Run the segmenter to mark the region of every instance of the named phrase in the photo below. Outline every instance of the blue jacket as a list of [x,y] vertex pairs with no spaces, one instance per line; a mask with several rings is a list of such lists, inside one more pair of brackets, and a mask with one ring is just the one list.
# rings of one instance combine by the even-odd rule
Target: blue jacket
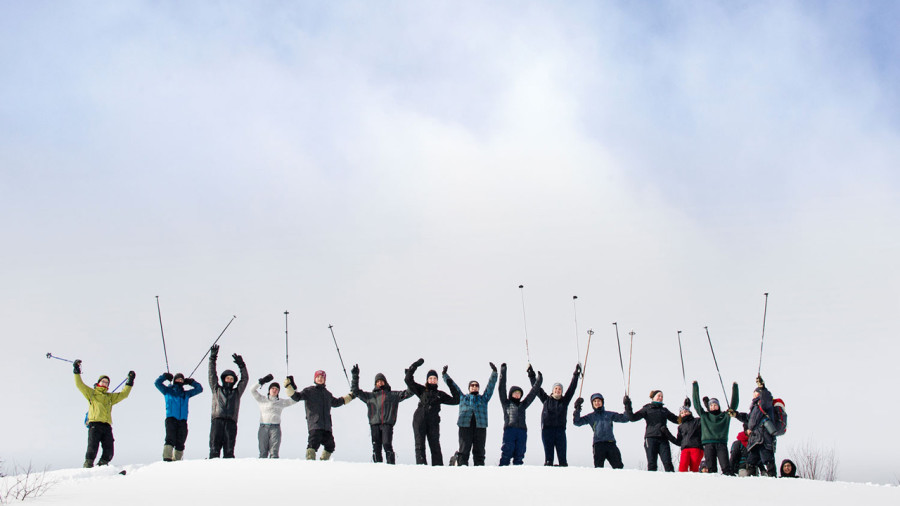
[[187,420],[188,416],[188,403],[189,399],[203,391],[201,384],[198,382],[193,382],[193,388],[188,390],[184,389],[183,385],[178,384],[164,385],[165,375],[163,374],[158,377],[154,384],[159,391],[164,395],[166,407],[166,417],[173,417],[179,420]]
[[590,425],[594,431],[593,442],[615,442],[615,438],[613,432],[613,422],[625,423],[631,421],[631,416],[627,411],[623,414],[606,410],[602,407],[583,417],[580,414],[580,406],[574,410],[573,421],[574,426]]
[[492,372],[487,386],[483,394],[475,394],[463,393],[457,384],[446,374],[443,375],[443,379],[449,386],[454,396],[459,396],[460,400],[459,416],[457,423],[459,427],[470,427],[472,418],[474,415],[477,428],[486,428],[488,425],[488,416],[487,405],[492,396],[498,377],[498,372]]

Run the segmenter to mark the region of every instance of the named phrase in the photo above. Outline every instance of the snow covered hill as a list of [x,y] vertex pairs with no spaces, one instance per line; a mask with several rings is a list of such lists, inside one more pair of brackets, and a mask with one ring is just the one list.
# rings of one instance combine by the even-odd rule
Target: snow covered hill
[[823,506],[857,504],[900,504],[900,487],[867,484],[762,478],[732,478],[714,475],[583,468],[507,467],[447,467],[439,468],[405,465],[394,466],[339,462],[309,462],[290,459],[274,460],[237,459],[233,460],[202,460],[52,471],[45,476],[54,483],[44,495],[27,503],[37,505],[98,506],[158,506],[162,504],[213,504],[217,506],[247,506],[264,504],[413,505],[505,504],[545,506],[582,503],[593,499],[622,504],[627,500],[641,504],[650,494],[664,501],[694,503],[702,497],[727,499],[728,504],[776,504],[795,505],[815,503]]

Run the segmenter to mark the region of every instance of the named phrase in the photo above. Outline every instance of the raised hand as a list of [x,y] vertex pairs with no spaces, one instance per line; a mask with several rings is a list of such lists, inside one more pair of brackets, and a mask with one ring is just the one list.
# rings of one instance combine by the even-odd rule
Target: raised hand
[[580,397],[575,401],[574,406],[575,410],[579,410],[582,408],[584,401],[584,397]]
[[165,380],[171,381],[175,378],[174,377],[171,373],[167,372],[163,374]]
[[489,365],[493,372],[497,372],[497,368],[495,364],[493,362],[489,362]]
[[351,369],[351,374],[354,376],[358,376],[360,371],[358,364],[354,364]]
[[259,379],[259,384],[262,385],[267,383],[273,380],[274,376],[272,374],[268,374],[262,378]]
[[133,386],[135,377],[136,375],[134,370],[128,372],[127,377],[126,386]]
[[219,345],[215,344],[213,344],[210,349],[210,357],[212,360],[216,360],[218,355],[219,349]]
[[73,363],[73,370],[74,374],[81,374],[81,368],[82,360],[78,359],[76,359]]
[[241,355],[234,353],[232,356],[233,359],[235,364],[240,368],[244,368],[245,364]]

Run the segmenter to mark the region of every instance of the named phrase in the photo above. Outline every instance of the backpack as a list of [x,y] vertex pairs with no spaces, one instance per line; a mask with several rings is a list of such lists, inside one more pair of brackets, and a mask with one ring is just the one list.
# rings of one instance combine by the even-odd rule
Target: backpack
[[785,404],[783,400],[779,398],[773,400],[773,404],[774,420],[772,420],[775,426],[774,436],[781,436],[785,434],[787,429],[788,416],[785,409]]

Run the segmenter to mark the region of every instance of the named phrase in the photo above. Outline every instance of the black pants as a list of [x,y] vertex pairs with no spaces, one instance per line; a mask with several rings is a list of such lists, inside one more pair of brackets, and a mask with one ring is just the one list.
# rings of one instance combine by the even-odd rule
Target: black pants
[[335,443],[332,431],[316,429],[309,431],[308,439],[308,448],[318,451],[319,447],[323,446],[325,451],[332,453],[335,451]]
[[416,464],[427,465],[425,450],[426,439],[430,450],[432,466],[443,466],[442,451],[440,444],[440,418],[436,416],[425,416],[421,409],[415,411],[413,419]]
[[165,420],[165,427],[166,431],[165,436],[165,445],[173,446],[176,451],[183,451],[185,447],[185,443],[188,433],[187,420],[180,420],[173,417],[167,417]]
[[665,471],[668,472],[674,472],[674,468],[671,455],[671,449],[668,441],[662,438],[648,437],[645,440],[645,449],[647,460],[648,471],[655,471],[658,469],[657,464],[657,456],[661,460]]
[[717,461],[721,466],[723,474],[729,475],[733,474],[732,467],[729,461],[728,453],[726,444],[722,443],[708,443],[703,445],[704,456],[709,474],[718,472]]
[[763,465],[768,475],[774,477],[776,474],[775,455],[775,437],[769,434],[764,427],[760,426],[751,433],[746,466],[751,475],[755,475],[758,468]]
[[100,459],[100,464],[104,464],[110,462],[114,455],[114,439],[111,425],[103,422],[89,422],[87,450],[85,456],[85,460],[93,462],[97,456],[98,450],[102,445],[102,453]]
[[393,425],[383,424],[375,424],[371,426],[371,436],[373,448],[373,462],[382,462],[382,447],[387,457],[387,461],[390,465],[394,463],[394,452],[392,443],[393,437]]
[[604,461],[608,461],[613,469],[622,469],[624,466],[622,460],[620,451],[615,442],[595,442],[593,446],[594,468],[604,468]]
[[567,446],[566,431],[565,427],[546,427],[542,429],[542,438],[545,454],[545,465],[553,465],[554,459],[554,450],[559,460],[559,466],[567,466]]
[[221,451],[223,458],[234,458],[234,452],[237,429],[237,421],[223,418],[215,418],[211,420],[210,441],[210,451],[209,458],[218,458]]
[[472,453],[474,466],[484,466],[485,462],[486,428],[478,428],[474,426],[474,419],[471,427],[459,427],[459,438],[458,465],[468,465],[469,454]]

